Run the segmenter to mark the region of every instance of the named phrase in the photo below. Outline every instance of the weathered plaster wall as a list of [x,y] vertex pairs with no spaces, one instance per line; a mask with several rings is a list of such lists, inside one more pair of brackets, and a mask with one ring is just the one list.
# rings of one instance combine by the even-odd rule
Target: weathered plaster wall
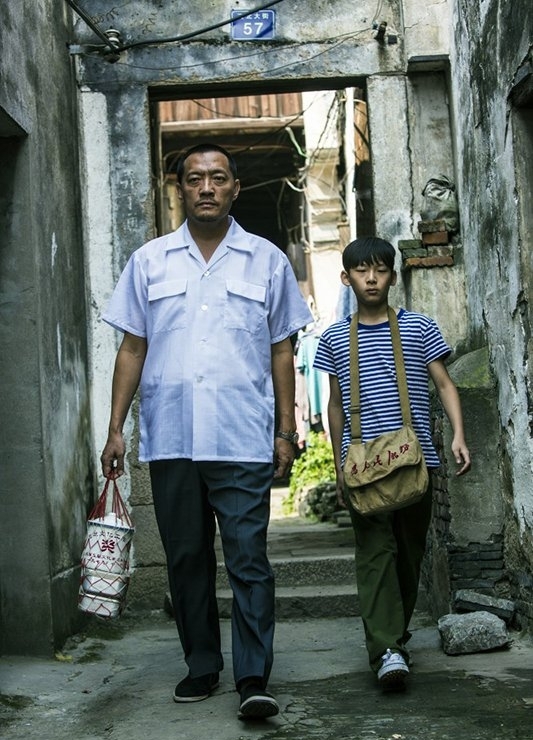
[[453,433],[434,389],[432,395],[434,426],[433,437],[443,463],[433,476],[434,498],[433,517],[428,540],[428,556],[422,573],[431,611],[435,619],[452,610],[454,592],[463,587],[502,597],[508,595],[508,583],[503,560],[504,506],[501,491],[503,477],[500,469],[499,442],[499,423],[495,399],[495,381],[490,370],[488,349],[484,347],[465,354],[449,366],[450,375],[458,388],[461,399],[464,421],[474,465],[468,475],[459,477],[455,475],[456,465],[450,450]]
[[79,623],[76,597],[79,578],[79,560],[85,529],[85,517],[92,491],[91,440],[89,424],[85,295],[77,149],[77,118],[74,71],[65,45],[69,38],[69,14],[62,3],[43,0],[37,3],[3,3],[0,7],[0,47],[2,51],[2,73],[0,77],[0,311],[1,315],[0,404],[3,414],[0,430],[0,477],[2,484],[0,507],[0,653],[51,653]]
[[[106,439],[110,405],[111,384],[115,355],[121,336],[103,323],[100,317],[108,302],[119,275],[130,253],[155,234],[152,194],[148,97],[143,86],[132,90],[124,88],[108,96],[82,87],[79,96],[82,140],[81,177],[85,215],[84,231],[87,259],[87,286],[90,312],[89,333],[92,360],[90,365],[93,432],[95,443],[95,466]],[[128,498],[130,487],[130,476],[121,480],[121,492]],[[130,419],[124,433],[129,437],[132,427]]]
[[422,56],[431,56],[449,53],[449,29],[450,5],[452,0],[435,0],[420,4],[419,0],[403,0],[402,5],[406,55],[407,59]]
[[[277,14],[276,39],[270,42],[232,41],[228,25],[176,43],[131,47],[122,53],[118,62],[103,68],[101,56],[87,48],[81,59],[81,76],[87,84],[108,87],[122,83],[147,84],[166,94],[174,84],[178,91],[186,85],[209,86],[211,91],[216,84],[247,86],[252,85],[254,91],[269,81],[293,81],[295,77],[315,85],[317,80],[343,78],[351,74],[364,75],[377,70],[387,72],[398,68],[401,62],[401,44],[391,46],[378,44],[374,39],[372,24],[375,7],[373,0],[365,0],[355,6],[346,0],[327,2],[323,0],[309,0],[309,2],[282,2],[273,8]],[[176,2],[152,4],[142,0],[125,2],[111,12],[105,0],[95,0],[91,5],[91,14],[104,29],[112,27],[120,31],[122,44],[127,45],[185,35],[229,18],[231,10],[239,8],[239,2],[218,2],[214,10],[212,2]],[[76,24],[77,40],[83,44],[102,44],[81,20]],[[386,15],[396,27],[400,26],[399,4],[394,0],[384,3]]]
[[528,287],[531,279],[531,230],[523,230],[519,218],[523,208],[522,199],[531,195],[531,169],[528,186],[517,181],[516,174],[524,158],[531,160],[531,130],[521,143],[525,148],[517,149],[513,141],[519,111],[514,109],[509,97],[520,68],[527,73],[527,63],[531,64],[533,7],[528,0],[506,3],[490,0],[479,2],[457,0],[454,5],[453,78],[459,183],[467,293],[473,343],[483,335],[487,336],[492,368],[497,382],[497,401],[500,423],[504,480],[502,493],[506,506],[506,564],[513,580],[514,595],[519,598],[523,618],[533,619],[533,583],[530,576],[533,566],[533,548],[531,534],[533,523],[533,488],[530,379],[531,309]]
[[[455,180],[452,136],[446,79],[442,72],[427,71],[407,75],[371,76],[368,80],[368,98],[376,222],[376,233],[396,245],[400,240],[419,239],[418,225],[423,204],[422,191],[429,178],[442,173]],[[446,339],[455,351],[464,340],[467,314],[464,284],[464,270],[461,247],[459,242],[454,248],[454,266],[414,269],[403,273],[391,295],[393,302],[428,314],[436,319]],[[397,257],[397,269],[401,268],[401,258]]]

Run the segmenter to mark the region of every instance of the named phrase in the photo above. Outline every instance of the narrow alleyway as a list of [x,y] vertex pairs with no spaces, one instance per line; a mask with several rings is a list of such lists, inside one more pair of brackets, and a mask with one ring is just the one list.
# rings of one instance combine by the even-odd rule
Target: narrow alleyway
[[[313,618],[279,618],[276,634],[276,656],[270,687],[281,704],[279,717],[245,724],[236,718],[238,699],[232,683],[229,620],[221,621],[226,666],[220,687],[209,700],[191,705],[176,705],[172,700],[172,690],[184,671],[174,623],[161,611],[146,614],[127,613],[114,622],[92,621],[85,634],[72,637],[53,661],[19,657],[0,659],[0,737],[4,740],[72,740],[261,740],[439,740],[530,739],[533,720],[533,643],[528,636],[514,635],[510,649],[498,652],[450,657],[443,653],[435,624],[422,612],[416,613],[412,643],[414,664],[406,693],[383,695],[367,667],[362,626],[357,616],[324,616]],[[313,556],[324,561],[324,533],[331,524],[313,525],[295,518],[290,521],[273,519],[272,539],[279,557],[284,546],[297,561],[312,559],[311,542],[321,543]],[[348,546],[341,536],[340,556],[344,558]],[[290,602],[288,591],[283,600]]]
[[128,616],[115,624],[95,625],[84,639],[69,642],[59,660],[9,659],[1,660],[0,735],[4,740],[73,740],[207,740],[242,740],[266,738],[274,740],[452,740],[530,740],[533,708],[533,647],[528,640],[516,640],[509,651],[450,658],[442,653],[435,628],[418,617],[413,640],[415,664],[406,694],[383,695],[376,686],[365,662],[361,625],[357,618],[348,618],[282,622],[278,624],[276,645],[277,651],[271,686],[281,705],[281,715],[268,721],[244,724],[236,718],[238,699],[232,684],[228,621],[223,622],[226,664],[220,687],[209,700],[193,705],[175,705],[171,692],[183,672],[174,627],[161,613],[140,620]]

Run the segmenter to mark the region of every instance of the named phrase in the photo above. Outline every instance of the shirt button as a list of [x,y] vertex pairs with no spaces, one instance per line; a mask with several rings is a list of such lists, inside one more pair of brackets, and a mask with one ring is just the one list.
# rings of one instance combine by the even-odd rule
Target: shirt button
[[200,383],[203,381],[203,376],[197,376],[197,382]]
[[208,310],[208,306],[207,304],[203,304],[201,307],[202,312],[203,311],[207,311]]
[[207,270],[204,273],[204,277],[209,277],[211,273],[209,272],[211,271]]

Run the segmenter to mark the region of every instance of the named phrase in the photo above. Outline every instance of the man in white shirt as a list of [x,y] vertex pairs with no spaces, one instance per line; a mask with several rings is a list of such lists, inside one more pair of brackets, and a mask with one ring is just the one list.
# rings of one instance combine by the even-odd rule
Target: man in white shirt
[[242,229],[228,213],[241,188],[232,156],[218,145],[204,144],[185,151],[177,164],[178,192],[188,219],[177,231],[150,241],[130,256],[103,319],[125,334],[116,357],[108,439],[101,456],[104,476],[123,475],[125,448],[122,429],[134,395],[140,384],[140,461],[149,463],[156,518],[165,550],[174,613],[189,673],[174,689],[176,703],[205,700],[218,685],[223,664],[215,587],[216,565],[214,542],[216,517],[233,594],[232,637],[234,679],[240,695],[239,718],[274,716],[279,710],[276,700],[266,689],[273,658],[274,610],[274,579],[265,549],[272,478],[288,476],[293,461],[296,423],[294,413],[294,357],[290,337],[313,320],[286,256],[273,244]]

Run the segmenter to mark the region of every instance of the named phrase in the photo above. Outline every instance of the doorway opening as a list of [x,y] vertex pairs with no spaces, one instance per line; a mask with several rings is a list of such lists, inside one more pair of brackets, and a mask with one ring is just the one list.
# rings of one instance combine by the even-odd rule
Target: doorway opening
[[371,167],[365,80],[357,80],[354,87],[334,89],[266,91],[258,94],[195,96],[152,100],[153,155],[157,230],[160,235],[177,229],[185,217],[176,193],[176,163],[181,153],[194,144],[213,142],[229,150],[236,159],[242,189],[231,213],[244,229],[268,238],[287,254],[305,296],[310,298],[320,316],[332,320],[337,299],[340,253],[346,244],[358,235],[374,233]]

